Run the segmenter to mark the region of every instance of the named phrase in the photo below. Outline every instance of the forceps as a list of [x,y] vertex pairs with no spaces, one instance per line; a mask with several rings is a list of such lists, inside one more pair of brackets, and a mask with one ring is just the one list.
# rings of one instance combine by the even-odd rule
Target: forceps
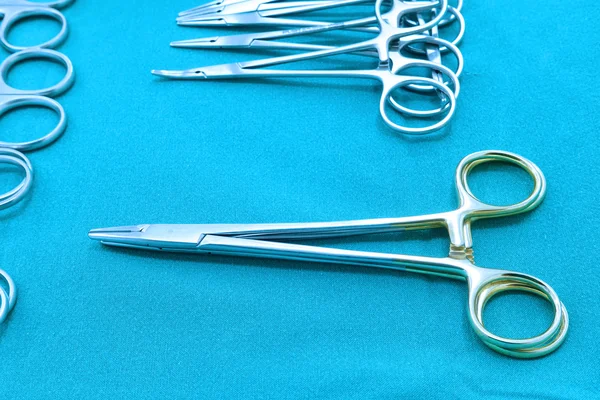
[[[5,49],[11,52],[22,50],[35,47],[44,48],[54,48],[61,44],[66,38],[68,33],[67,22],[63,14],[56,10],[72,4],[75,0],[59,0],[47,2],[37,2],[26,0],[0,0],[0,14],[3,18],[0,24],[0,42]],[[61,30],[55,37],[43,43],[33,46],[19,46],[9,43],[7,38],[9,30],[19,21],[33,16],[45,16],[50,17],[58,21],[61,25]]]
[[[272,41],[271,40],[312,34],[313,32],[309,29],[301,28],[284,30],[222,36],[183,40],[171,42],[171,47],[184,48],[195,48],[199,49],[210,48],[262,48],[292,50],[303,50],[312,51],[335,48],[333,46],[312,44],[304,43]],[[453,7],[448,6],[446,11],[451,15],[445,21],[458,20],[459,27],[459,31],[456,36],[451,42],[455,47],[462,39],[465,32],[465,22],[459,10]],[[330,27],[336,24],[332,24],[326,29],[318,30],[319,33],[340,28]],[[410,40],[413,36],[406,36],[399,39],[402,43],[403,40]],[[448,48],[442,47],[439,51],[448,52]],[[373,27],[374,32],[378,32],[378,28]],[[420,51],[411,47],[411,51]],[[364,52],[358,54],[369,54]]]
[[[292,19],[276,18],[277,15],[285,14],[286,7],[282,7],[269,12],[263,12],[257,11],[249,12],[234,13],[222,15],[218,13],[214,13],[183,20],[181,19],[189,17],[180,17],[177,25],[190,26],[229,26],[250,25],[254,26],[261,25],[290,26],[305,26],[305,27],[330,25],[333,22],[299,19]],[[391,4],[392,10],[389,12],[396,12],[393,8],[402,7],[406,8],[403,14],[412,13],[434,8],[439,4],[444,4],[440,7],[443,11],[447,6],[447,0],[419,1],[393,0],[385,0],[382,2],[376,3],[376,8],[380,8],[382,3]],[[375,17],[365,18],[362,24],[358,25],[349,25],[337,29],[346,29],[373,32],[377,32],[377,27],[364,27],[359,25],[375,24],[378,22]],[[443,19],[436,19],[436,25]],[[352,0],[352,3],[357,2],[363,2],[358,0]],[[329,8],[332,6],[323,6],[320,8]],[[291,7],[298,12],[299,8]],[[348,5],[351,3],[341,4]],[[423,32],[419,30],[415,32]]]
[[[408,13],[429,10],[437,4],[444,11],[447,7],[447,0],[442,0],[438,3],[394,1],[390,10],[382,16],[380,9],[383,0],[376,0],[374,20],[378,22],[380,32],[375,38],[350,45],[306,53],[254,61],[229,64],[179,71],[152,70],[152,74],[175,79],[218,79],[256,77],[348,77],[375,79],[382,82],[383,88],[380,104],[380,113],[386,124],[393,129],[409,134],[424,134],[440,129],[450,120],[455,111],[456,99],[460,86],[455,74],[448,68],[440,64],[428,61],[411,59],[403,56],[398,52],[389,52],[391,42],[402,37],[425,31],[436,25],[444,16],[444,12],[438,13],[433,19],[422,25],[406,28],[397,26],[401,18]],[[442,112],[447,114],[439,121],[423,127],[414,127],[404,126],[394,122],[388,115],[387,104],[394,90],[413,84],[419,84],[436,89],[445,96],[444,105],[441,110],[415,111],[395,103],[391,105],[399,112],[409,116],[423,117]],[[355,52],[365,50],[376,50],[380,62],[378,68],[371,70],[275,70],[258,68],[293,62]],[[455,89],[454,93],[443,83],[429,78],[412,76],[398,76],[399,72],[412,67],[422,67],[442,72],[451,79]],[[329,25],[324,27],[309,27],[304,29],[313,33],[323,30],[360,26],[374,18],[358,20]]]
[[[331,22],[303,19],[282,18],[278,16],[302,13],[364,3],[373,0],[324,1],[320,2],[316,1],[284,2],[274,3],[268,0],[249,0],[241,2],[222,6],[209,6],[193,14],[188,14],[177,18],[177,24],[181,26],[254,26],[260,25],[291,26],[317,26],[330,24]],[[376,27],[358,28],[354,27],[350,30],[368,31],[372,32],[376,31]]]
[[[58,113],[59,117],[58,125],[48,134],[40,138],[24,142],[12,142],[0,141],[0,164],[9,164],[19,167],[24,171],[25,175],[21,183],[11,190],[0,195],[0,210],[8,208],[16,204],[22,200],[31,188],[33,176],[33,169],[29,160],[21,151],[35,150],[46,146],[53,142],[63,133],[66,126],[66,119],[64,110],[60,104],[47,96],[56,96],[67,90],[73,82],[73,67],[70,60],[63,54],[53,50],[45,49],[30,49],[17,52],[6,58],[0,65],[0,117],[11,109],[27,106],[40,106],[48,108]],[[30,90],[22,90],[11,87],[6,81],[9,70],[17,63],[29,59],[38,59],[43,58],[59,62],[65,66],[67,71],[62,80],[53,86],[44,89]],[[0,269],[0,275],[8,287],[8,292],[0,285],[0,324],[4,321],[16,302],[17,291],[13,281],[7,273]]]
[[281,10],[294,9],[300,7],[300,11],[304,11],[306,6],[308,11],[312,10],[311,6],[320,6],[328,4],[332,7],[350,4],[356,4],[373,1],[371,0],[329,0],[319,1],[315,0],[293,1],[267,0],[233,0],[227,2],[223,1],[215,2],[210,2],[179,13],[177,21],[193,18],[201,15],[214,13],[225,14],[232,14],[244,12],[256,12],[272,10]]
[[[314,29],[300,28],[284,30],[203,38],[171,42],[172,47],[201,49],[208,48],[260,48],[316,51],[321,50],[334,49],[335,46],[292,42],[271,41],[276,39],[308,35],[316,32],[320,33],[336,29],[326,26],[321,29]],[[465,31],[465,24],[464,19],[458,9],[448,6],[446,10],[450,15],[445,21],[458,21],[459,31],[455,38],[450,43],[443,39],[439,38],[437,26],[432,27],[430,35],[419,34],[401,37],[398,45],[394,44],[390,47],[390,51],[398,51],[405,46],[409,51],[428,55],[429,60],[441,64],[441,53],[451,52],[457,60],[457,66],[453,74],[459,79],[464,66],[464,60],[461,52],[456,46],[463,38]],[[407,42],[425,42],[428,48],[424,51]],[[434,88],[411,84],[409,88],[424,91]],[[356,52],[357,55],[378,56],[373,50]],[[393,99],[389,100],[395,108],[399,109],[402,107]],[[440,81],[439,73],[434,72],[434,77]],[[424,24],[424,19],[419,15],[419,23]],[[415,112],[419,115],[426,115],[427,113]]]
[[[458,165],[455,176],[459,205],[455,210],[436,214],[408,217],[319,223],[190,225],[137,225],[90,230],[89,237],[111,246],[171,252],[229,255],[342,264],[397,270],[438,276],[466,281],[468,286],[468,318],[475,333],[490,348],[505,355],[521,358],[532,358],[545,355],[557,349],[565,339],[569,323],[567,311],[552,288],[538,278],[518,272],[480,267],[474,264],[471,223],[479,219],[502,217],[531,211],[542,202],[546,189],[545,179],[539,168],[532,162],[518,155],[502,151],[482,151],[467,156]],[[358,251],[285,243],[281,241],[340,237],[433,228],[447,228],[450,240],[449,256],[442,258]],[[525,339],[512,339],[499,336],[485,329],[482,314],[487,301],[497,294],[506,291],[522,291],[535,294],[549,301],[554,309],[554,318],[549,328],[538,336]],[[505,206],[489,205],[476,198],[470,190],[467,179],[473,168],[487,162],[502,162],[514,164],[524,169],[534,179],[534,188],[528,198],[516,204]]]

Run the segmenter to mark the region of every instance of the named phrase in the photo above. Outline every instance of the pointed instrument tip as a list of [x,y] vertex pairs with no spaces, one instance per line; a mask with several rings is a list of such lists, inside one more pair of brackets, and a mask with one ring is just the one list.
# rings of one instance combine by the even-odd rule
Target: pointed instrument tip
[[172,79],[194,80],[195,79],[206,79],[207,77],[205,73],[201,70],[197,69],[193,69],[191,70],[183,70],[179,71],[165,70],[152,70],[151,73],[156,76]]
[[156,76],[169,78],[176,77],[180,75],[180,72],[176,71],[164,70],[155,70],[157,69],[153,70],[152,69],[151,73]]
[[131,226],[126,226],[103,228],[93,229],[88,232],[88,237],[93,240],[99,240],[101,241],[110,239],[121,238],[125,238],[133,234],[138,234],[144,230],[148,225],[135,225]]
[[170,47],[181,48],[187,48],[210,47],[214,47],[214,45],[218,40],[220,36],[211,37],[198,39],[174,41],[170,43]]

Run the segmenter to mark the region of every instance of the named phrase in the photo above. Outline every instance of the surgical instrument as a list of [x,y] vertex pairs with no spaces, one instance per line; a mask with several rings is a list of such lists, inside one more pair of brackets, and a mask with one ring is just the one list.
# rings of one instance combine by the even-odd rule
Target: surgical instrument
[[[314,51],[333,48],[334,46],[292,42],[280,42],[271,41],[278,39],[312,34],[312,30],[301,28],[274,31],[222,36],[216,36],[203,38],[182,40],[171,42],[171,47],[204,49],[211,48],[262,48],[292,50]],[[461,42],[465,32],[465,24],[464,19],[458,10],[452,7],[448,6],[447,11],[458,20],[460,28],[456,36],[451,41],[455,46]],[[410,40],[413,36],[400,37],[400,42]],[[319,30],[318,33],[336,29],[335,26],[326,30]],[[443,46],[440,51],[445,52],[449,50]],[[391,51],[395,50],[393,44]]]
[[236,1],[223,2],[216,4],[210,2],[178,14],[177,21],[193,18],[195,16],[212,13],[228,14],[252,11],[263,11],[279,9],[279,10],[294,9],[306,6],[309,12],[313,9],[309,6],[318,5],[331,5],[332,8],[337,5],[342,6],[350,4],[357,4],[371,2],[374,0],[315,0],[293,1],[265,0],[234,0]]
[[[566,337],[569,321],[567,311],[553,289],[538,278],[515,271],[479,267],[475,265],[473,256],[472,223],[481,219],[509,216],[531,211],[541,203],[546,191],[546,182],[543,173],[534,163],[518,155],[503,151],[490,150],[469,154],[459,163],[454,177],[459,203],[459,207],[452,211],[420,216],[320,223],[192,225],[135,225],[90,230],[89,237],[106,245],[146,250],[268,258],[342,264],[397,270],[464,280],[468,286],[467,316],[475,333],[490,348],[505,355],[521,358],[531,358],[543,356],[557,349]],[[443,258],[358,251],[285,243],[285,240],[300,240],[430,229],[447,228],[450,241],[449,255]],[[486,304],[493,296],[506,291],[523,291],[537,295],[550,302],[554,310],[554,316],[549,328],[540,335],[525,339],[511,339],[494,334],[484,326],[483,311]],[[488,205],[474,196],[468,184],[468,176],[476,166],[489,162],[501,162],[515,165],[523,169],[533,178],[534,186],[530,195],[519,203],[503,206]]]
[[[374,0],[345,0],[317,1],[273,2],[276,0],[244,0],[231,3],[199,6],[193,11],[181,13],[177,20],[178,25],[185,26],[251,26],[264,25],[287,26],[319,26],[333,23],[320,20],[294,19],[275,18],[283,15],[309,12],[346,6],[357,5],[365,3],[374,3]],[[370,32],[376,32],[377,27],[354,27],[346,29]],[[455,17],[452,15],[439,21],[439,25],[444,26],[452,22]],[[464,2],[460,0],[455,8],[459,13]],[[406,21],[414,25],[418,23],[407,17]],[[386,0],[385,4],[395,1]]]
[[[375,8],[375,19],[379,24],[380,32],[375,38],[349,45],[307,53],[248,62],[229,64],[179,71],[153,70],[152,74],[175,79],[220,79],[250,77],[355,77],[380,80],[384,85],[380,103],[380,112],[384,120],[391,128],[407,134],[420,134],[432,132],[444,126],[452,117],[455,107],[455,98],[459,91],[459,82],[453,72],[445,66],[432,62],[407,58],[396,52],[390,52],[389,47],[392,42],[402,37],[425,31],[434,26],[443,18],[444,13],[439,14],[425,24],[414,27],[400,27],[396,25],[402,16],[408,13],[428,10],[435,5],[431,2],[417,2],[395,1],[391,9],[382,15],[380,10],[383,0],[377,0]],[[388,100],[396,89],[415,83],[433,87],[445,95],[445,104],[440,110],[414,111],[405,107],[398,107],[393,103],[395,109],[408,116],[428,116],[442,112],[448,112],[442,120],[423,127],[412,127],[400,125],[391,119],[386,110]],[[380,62],[379,66],[373,70],[275,70],[258,68],[298,61],[356,52],[365,50],[373,50],[377,52]],[[455,89],[454,93],[445,85],[429,78],[395,75],[410,67],[423,67],[442,72],[451,79]],[[304,28],[313,33],[329,29],[333,26],[342,27],[361,26],[370,18],[325,26]],[[438,4],[444,11],[447,6],[447,0],[441,0]]]
[[[227,14],[213,13],[183,20],[180,18],[177,23],[183,26],[290,26],[303,27],[331,25],[334,22],[300,19],[278,18],[277,15],[284,15],[290,13],[286,8],[266,12],[254,11]],[[411,12],[416,12],[419,7],[422,11],[426,8],[432,8],[444,1],[444,6],[439,7],[443,9],[448,5],[446,0],[420,1],[391,0],[391,6],[392,8],[401,3],[411,4],[414,8]],[[365,27],[355,25],[338,28],[375,32],[377,32],[376,27]],[[375,16],[364,21],[362,25],[368,25],[377,23]],[[295,7],[296,12],[302,12],[302,7]],[[326,8],[326,6],[321,6],[321,8]],[[411,11],[407,10],[406,14]],[[435,22],[438,23],[441,19]]]
[[[45,135],[36,139],[20,142],[0,141],[0,164],[11,164],[21,168],[25,172],[25,176],[21,183],[11,190],[0,195],[0,209],[9,208],[23,199],[31,188],[33,176],[33,169],[29,159],[20,151],[33,151],[49,145],[59,138],[63,133],[66,127],[66,116],[63,108],[56,100],[49,98],[62,94],[70,88],[74,79],[73,65],[68,57],[61,53],[50,49],[59,45],[64,41],[68,33],[66,20],[63,14],[55,9],[71,4],[75,0],[61,0],[50,2],[40,3],[23,0],[0,0],[0,13],[3,17],[0,27],[0,42],[4,48],[13,53],[0,64],[0,117],[13,109],[32,106],[49,108],[58,114],[59,120],[55,128]],[[63,65],[67,69],[63,79],[54,85],[43,89],[25,90],[14,88],[7,83],[7,77],[10,70],[15,64],[32,59],[46,59]],[[61,29],[55,37],[43,43],[32,46],[19,46],[9,43],[7,39],[8,32],[16,22],[32,16],[46,16],[55,19],[61,23]],[[0,275],[8,286],[8,291],[0,285],[0,323],[4,321],[16,302],[16,288],[12,279],[5,271],[0,269]]]
[[189,26],[199,25],[193,23],[212,19],[228,15],[255,14],[262,17],[273,17],[282,15],[295,14],[334,8],[335,7],[344,7],[350,5],[365,3],[373,0],[312,1],[301,1],[273,2],[273,0],[249,0],[243,2],[222,6],[207,7],[193,14],[178,17],[177,20],[178,25]]
[[[276,39],[306,35],[316,32],[320,33],[335,29],[325,27],[321,29],[314,29],[300,28],[267,32],[223,36],[177,41],[171,43],[172,47],[203,49],[207,48],[260,48],[315,51],[335,48],[335,46],[290,42],[271,41]],[[458,79],[463,71],[464,61],[461,51],[455,46],[462,40],[465,30],[465,24],[464,19],[458,10],[449,6],[446,11],[457,21],[460,28],[458,33],[449,46],[448,42],[439,38],[437,25],[431,28],[432,35],[425,35],[436,38],[428,41],[426,52],[411,44],[405,47],[410,51],[420,54],[425,53],[431,61],[441,64],[441,53],[451,52],[455,56],[457,63],[454,73]],[[401,37],[398,43],[402,44],[421,37],[427,33]],[[412,84],[407,87],[419,90],[432,90],[431,86],[426,87]],[[378,56],[374,51],[361,51],[353,54],[371,56]],[[389,51],[398,51],[399,46],[392,44]],[[396,109],[399,104],[393,99],[389,99]],[[441,79],[438,72],[434,72],[435,79]],[[419,17],[420,23],[425,24],[423,18]]]

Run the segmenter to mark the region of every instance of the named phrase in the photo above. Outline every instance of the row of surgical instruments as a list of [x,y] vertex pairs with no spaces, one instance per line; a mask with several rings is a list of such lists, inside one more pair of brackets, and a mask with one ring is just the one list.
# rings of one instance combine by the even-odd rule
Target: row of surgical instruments
[[[459,163],[455,175],[455,183],[458,196],[458,207],[451,211],[421,216],[318,223],[251,224],[191,225],[161,225],[147,224],[90,230],[89,237],[107,245],[158,251],[257,257],[352,265],[395,270],[438,276],[466,281],[468,288],[467,315],[475,334],[490,348],[505,355],[521,358],[531,358],[543,356],[557,349],[565,339],[569,324],[567,311],[553,289],[544,282],[532,276],[508,270],[484,268],[475,265],[473,256],[472,223],[481,219],[509,216],[531,211],[541,203],[546,191],[546,182],[543,173],[534,163],[518,155],[502,151],[483,151],[468,155]],[[292,241],[384,233],[433,228],[447,229],[450,241],[449,254],[443,258],[370,252],[311,246],[285,242]],[[554,316],[549,328],[538,336],[524,339],[511,339],[491,333],[484,325],[483,310],[489,299],[505,291],[524,291],[540,296],[553,306]],[[534,180],[533,190],[525,200],[512,205],[497,206],[484,203],[473,195],[468,184],[468,176],[475,167],[487,162],[501,162],[513,164],[525,170]]]
[[[465,31],[461,0],[453,7],[445,0],[410,1],[406,0],[303,0],[299,1],[263,0],[217,0],[180,13],[176,23],[183,26],[242,27],[253,30],[257,27],[277,27],[286,29],[177,41],[170,44],[175,47],[200,49],[211,48],[238,48],[288,51],[295,53],[264,59],[183,70],[152,70],[153,74],[167,78],[204,80],[242,78],[355,78],[377,80],[384,86],[378,107],[385,123],[394,130],[413,135],[431,133],[447,125],[456,111],[456,100],[460,91],[459,77],[463,69],[463,57],[458,47]],[[303,61],[322,62],[327,59],[333,62],[335,56],[336,67],[328,69],[315,68],[289,69],[286,64]],[[347,20],[349,8],[360,10],[360,18]],[[363,67],[364,60],[372,60],[369,67]],[[451,35],[452,39],[444,39],[442,34]],[[338,44],[341,35],[345,43]],[[278,70],[272,66],[283,66]],[[340,16],[347,16],[340,22]]]
[[[0,65],[0,117],[11,110],[24,107],[45,107],[57,113],[59,120],[55,128],[43,137],[23,142],[0,141],[0,163],[12,165],[23,170],[24,178],[14,189],[0,196],[0,209],[6,209],[16,204],[24,198],[32,186],[33,172],[32,164],[23,153],[43,148],[51,144],[63,134],[66,128],[66,115],[62,106],[55,100],[51,98],[62,94],[70,88],[74,80],[73,66],[68,57],[52,49],[63,43],[69,33],[66,19],[59,9],[70,5],[75,0],[60,0],[43,3],[25,0],[0,0],[0,14],[3,18],[0,24],[0,44],[11,53]],[[56,84],[47,88],[32,90],[23,90],[12,87],[7,82],[8,73],[15,64],[32,59],[45,59],[65,66],[66,72],[62,80]],[[43,43],[30,46],[13,45],[8,39],[8,33],[13,26],[20,21],[32,17],[43,17],[55,19],[61,24],[61,29],[55,37]],[[7,290],[0,285],[0,324],[4,321],[16,302],[17,291],[14,282],[6,272],[0,269],[0,274],[7,286]]]

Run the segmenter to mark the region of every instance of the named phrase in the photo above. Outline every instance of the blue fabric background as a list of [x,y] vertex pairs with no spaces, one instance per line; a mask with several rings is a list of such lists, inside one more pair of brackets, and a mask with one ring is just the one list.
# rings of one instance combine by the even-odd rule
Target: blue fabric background
[[[167,82],[150,76],[152,68],[188,68],[257,57],[247,53],[170,49],[171,40],[215,35],[214,31],[176,27],[175,13],[197,4],[192,0],[78,2],[65,10],[72,32],[61,50],[73,60],[77,75],[75,87],[59,98],[69,116],[69,130],[55,145],[29,155],[36,171],[34,190],[26,202],[0,213],[0,265],[14,277],[20,291],[17,306],[0,329],[0,393],[7,398],[378,398],[600,398],[598,238],[598,129],[600,38],[596,18],[600,10],[597,2],[491,0],[482,2],[467,1],[463,10],[469,29],[461,47],[467,62],[456,117],[448,130],[425,138],[407,138],[386,129],[377,112],[380,88],[376,83],[358,81],[210,82]],[[527,361],[503,357],[486,348],[473,333],[466,318],[466,287],[463,282],[350,267],[293,262],[165,254],[104,248],[86,237],[89,228],[145,223],[302,222],[402,216],[450,210],[456,205],[453,182],[454,168],[464,155],[484,149],[502,149],[519,153],[538,164],[548,179],[548,196],[540,208],[526,215],[477,223],[473,232],[478,265],[528,272],[550,283],[566,305],[573,323],[565,345],[549,357]],[[490,302],[485,321],[498,334],[521,336],[538,333],[548,325],[552,310],[539,299],[513,294]],[[447,254],[448,239],[443,231],[315,242],[347,248],[438,256]],[[527,194],[529,178],[512,168],[481,168],[471,179],[475,193],[504,204]],[[32,138],[54,124],[51,112],[30,110],[10,113],[0,120],[0,131],[5,139]],[[61,67],[35,62],[13,69],[9,81],[24,88],[55,82],[60,77]],[[46,21],[19,26],[10,38],[30,42],[56,31],[56,25]],[[19,181],[18,171],[2,166],[1,189],[8,189]]]

